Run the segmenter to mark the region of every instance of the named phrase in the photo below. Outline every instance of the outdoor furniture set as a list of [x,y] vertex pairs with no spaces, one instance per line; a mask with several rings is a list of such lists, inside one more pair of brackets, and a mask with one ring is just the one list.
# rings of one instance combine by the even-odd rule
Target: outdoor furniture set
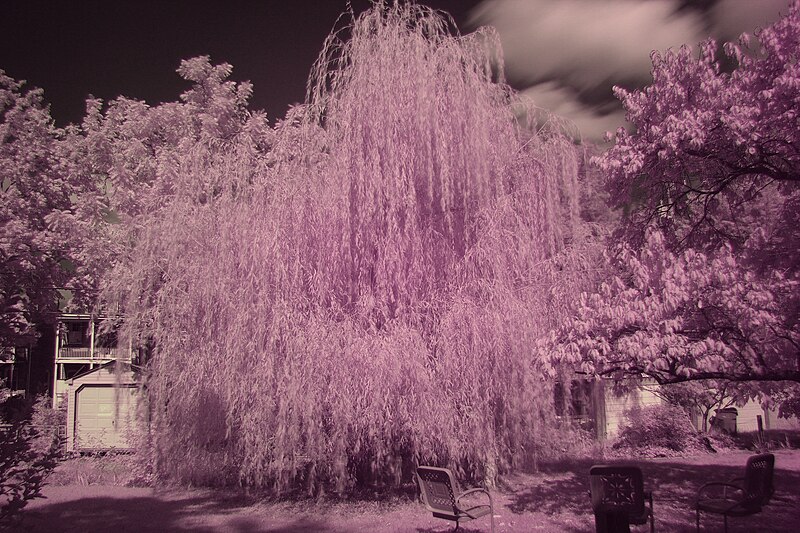
[[[597,533],[630,533],[630,524],[645,525],[649,520],[651,533],[655,531],[652,492],[644,490],[642,470],[638,466],[606,465],[592,466],[589,473],[591,501]],[[704,484],[698,491],[695,503],[697,531],[700,531],[700,512],[722,515],[726,533],[728,516],[745,516],[759,513],[769,501],[774,491],[773,486],[774,454],[765,453],[751,456],[747,461],[744,476],[725,482],[712,482]],[[417,480],[422,500],[428,510],[437,518],[454,521],[458,531],[460,523],[489,515],[491,532],[494,533],[494,518],[493,499],[488,490],[481,488],[470,489],[462,492],[452,472],[445,468],[421,466],[417,468]],[[486,495],[488,504],[470,505],[461,504],[464,497],[478,494]]]

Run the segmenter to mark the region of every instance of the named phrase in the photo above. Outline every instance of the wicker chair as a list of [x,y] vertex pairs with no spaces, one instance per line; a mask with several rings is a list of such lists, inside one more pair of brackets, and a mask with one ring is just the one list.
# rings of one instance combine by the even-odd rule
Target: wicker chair
[[764,505],[768,503],[774,491],[773,485],[774,455],[768,453],[751,456],[747,461],[744,477],[736,478],[728,482],[712,482],[704,484],[698,491],[696,502],[697,531],[700,532],[700,511],[722,515],[724,520],[724,528],[727,533],[727,522],[728,516],[746,516],[759,513]]
[[[486,489],[476,488],[461,492],[455,478],[450,469],[426,466],[418,466],[417,471],[417,478],[423,502],[428,510],[432,512],[434,517],[456,522],[455,530],[459,529],[460,523],[489,515],[491,532],[494,533],[494,513],[492,496]],[[467,507],[461,504],[462,497],[482,493],[488,497],[488,505],[476,505]]]
[[[644,525],[649,519],[651,533],[654,531],[653,501],[651,492],[644,491],[642,474],[641,469],[635,466],[616,466],[596,465],[590,468],[590,482],[592,505],[595,516],[596,529],[597,533],[612,533],[629,531],[629,524]],[[645,500],[649,503],[649,507],[645,506]]]

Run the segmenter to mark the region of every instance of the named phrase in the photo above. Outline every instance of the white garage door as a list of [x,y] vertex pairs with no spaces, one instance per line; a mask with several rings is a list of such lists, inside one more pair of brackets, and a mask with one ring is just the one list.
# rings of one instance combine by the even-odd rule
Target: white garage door
[[130,387],[122,387],[85,385],[76,392],[76,429],[75,440],[77,449],[129,448],[130,432],[133,427],[136,388]]

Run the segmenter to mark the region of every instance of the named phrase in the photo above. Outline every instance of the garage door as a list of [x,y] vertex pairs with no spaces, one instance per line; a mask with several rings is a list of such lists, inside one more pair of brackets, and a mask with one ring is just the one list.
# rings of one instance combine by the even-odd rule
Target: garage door
[[83,385],[76,393],[76,429],[75,440],[77,449],[129,448],[130,434],[133,427],[136,388],[131,387],[95,386]]

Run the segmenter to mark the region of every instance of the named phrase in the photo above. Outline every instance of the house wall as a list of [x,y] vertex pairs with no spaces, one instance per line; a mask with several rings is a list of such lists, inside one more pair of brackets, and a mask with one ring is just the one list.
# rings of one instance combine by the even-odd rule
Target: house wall
[[737,422],[737,431],[742,432],[758,431],[757,418],[758,414],[762,416],[764,430],[800,430],[800,421],[796,418],[778,418],[778,409],[764,409],[759,401],[749,400],[743,407],[736,407],[738,411]]
[[61,406],[63,400],[67,397],[69,389],[69,384],[67,380],[54,380],[54,393],[55,403],[54,408],[57,408]]
[[[643,407],[663,404],[664,400],[656,394],[660,386],[653,380],[643,380],[637,385],[627,382],[622,382],[623,386],[611,379],[600,379],[594,382],[591,398],[591,415],[595,423],[596,436],[599,440],[616,437],[626,421],[625,412],[635,407]],[[787,419],[778,417],[777,409],[767,410],[763,409],[760,402],[751,400],[742,406],[735,406],[738,412],[737,419],[737,431],[742,432],[758,431],[757,417],[761,415],[764,430],[800,430],[800,419],[796,418]],[[698,413],[693,413],[692,420],[698,430],[702,428],[702,420]],[[714,414],[713,410],[709,417],[709,425]]]
[[760,403],[750,400],[743,406],[735,406],[737,410],[737,432],[743,432],[758,431],[757,416],[761,415],[764,425],[764,429],[769,429],[766,424],[765,412]]
[[635,407],[644,407],[663,403],[662,399],[650,390],[654,383],[646,380],[639,385],[627,385],[622,392],[615,391],[613,381],[604,379],[604,394],[603,398],[605,406],[605,429],[604,433],[606,438],[612,438],[617,436],[621,427],[625,422],[625,412]]
[[795,417],[789,418],[779,418],[777,409],[767,410],[768,429],[781,430],[800,430],[800,419]]

